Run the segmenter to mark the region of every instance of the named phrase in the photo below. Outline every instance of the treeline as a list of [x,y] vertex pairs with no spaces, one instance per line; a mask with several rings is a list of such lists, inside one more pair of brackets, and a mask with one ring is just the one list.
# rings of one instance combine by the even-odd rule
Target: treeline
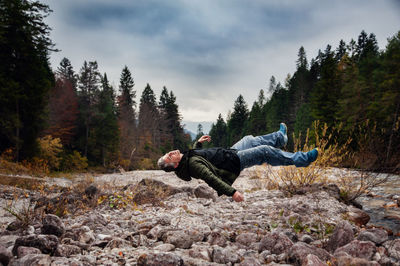
[[[351,40],[347,45],[342,39],[335,50],[329,44],[324,51],[319,51],[317,57],[308,62],[304,47],[299,48],[296,70],[292,76],[288,76],[283,85],[272,76],[268,87],[260,91],[258,98],[253,104],[250,111],[241,94],[234,103],[233,112],[229,114],[225,122],[220,114],[211,128],[210,133],[213,140],[213,145],[227,147],[231,145],[243,136],[248,134],[259,135],[277,130],[281,121],[286,122],[291,133],[305,137],[307,129],[312,127],[314,121],[319,121],[319,124],[327,124],[330,129],[342,128],[341,133],[336,138],[343,143],[351,137],[350,146],[357,156],[352,160],[357,160],[362,157],[367,159],[368,163],[359,163],[359,167],[367,167],[378,168],[384,171],[390,171],[394,169],[400,169],[400,119],[399,115],[400,101],[400,32],[388,39],[387,48],[380,52],[374,33],[368,34],[363,30],[356,40]],[[290,137],[289,149],[293,149],[293,141]]]
[[130,71],[126,65],[122,70],[117,94],[116,89],[110,85],[106,73],[101,74],[96,61],[85,62],[76,74],[69,59],[64,58],[54,72],[49,65],[49,53],[56,50],[49,36],[50,29],[42,20],[52,12],[48,6],[36,1],[0,1],[0,62],[0,154],[10,160],[41,164],[52,170],[68,170],[84,168],[88,165],[101,165],[107,168],[123,167],[127,169],[154,168],[156,159],[163,153],[172,149],[188,149],[191,140],[189,136],[184,134],[175,94],[164,87],[158,100],[148,83],[137,104],[136,95],[134,80]]

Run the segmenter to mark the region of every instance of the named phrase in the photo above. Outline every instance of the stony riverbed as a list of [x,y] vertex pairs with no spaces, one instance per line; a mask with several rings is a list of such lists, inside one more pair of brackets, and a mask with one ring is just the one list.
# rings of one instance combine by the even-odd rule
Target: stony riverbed
[[[340,202],[338,188],[333,184],[314,188],[301,195],[287,196],[281,191],[265,189],[261,181],[252,177],[252,171],[245,171],[234,184],[235,188],[245,192],[245,202],[235,203],[228,196],[217,197],[216,193],[201,181],[184,182],[169,174],[158,171],[137,171],[120,174],[104,175],[82,182],[80,192],[70,190],[78,181],[59,180],[58,188],[47,189],[46,194],[41,191],[29,191],[2,186],[0,203],[5,206],[12,201],[16,210],[29,206],[30,200],[35,202],[37,212],[47,213],[24,226],[12,215],[3,209],[0,214],[0,263],[6,265],[266,265],[400,265],[400,240],[397,236],[389,235],[387,230],[368,226],[369,217],[364,211]],[[64,215],[60,218],[53,214],[61,209]],[[14,200],[16,194],[20,196]]]

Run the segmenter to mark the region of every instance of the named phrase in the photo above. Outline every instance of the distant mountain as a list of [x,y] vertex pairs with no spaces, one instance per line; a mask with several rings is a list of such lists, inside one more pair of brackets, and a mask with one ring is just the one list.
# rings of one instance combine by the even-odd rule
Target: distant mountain
[[205,134],[209,134],[210,129],[213,122],[207,121],[195,122],[197,121],[182,121],[182,125],[183,124],[185,129],[192,131],[190,132],[195,132],[195,137],[197,134],[198,123],[199,125],[200,123],[203,127],[203,133]]
[[189,134],[192,140],[194,140],[197,134],[196,134],[189,130],[184,128],[184,132],[185,134]]

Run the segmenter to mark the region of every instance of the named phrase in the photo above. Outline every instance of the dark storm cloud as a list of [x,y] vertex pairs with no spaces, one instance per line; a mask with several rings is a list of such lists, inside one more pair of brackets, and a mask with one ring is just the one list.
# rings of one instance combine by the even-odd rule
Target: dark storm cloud
[[376,34],[381,48],[385,45],[384,41],[399,30],[400,21],[398,1],[390,0],[319,1],[303,0],[217,0],[90,0],[86,1],[70,0],[46,1],[55,12],[47,19],[53,29],[52,38],[63,52],[52,55],[51,60],[54,68],[64,56],[70,58],[77,71],[85,60],[97,60],[102,71],[107,73],[117,87],[122,66],[127,65],[132,70],[139,96],[148,82],[158,94],[164,84],[175,92],[184,120],[215,120],[219,112],[226,114],[239,94],[243,94],[249,105],[255,100],[260,89],[268,87],[268,80],[273,74],[283,83],[287,73],[293,73],[298,50],[302,45],[306,50],[308,59],[315,57],[319,49],[324,49],[328,43],[335,49],[341,38],[347,42],[352,38],[357,38],[362,29]]

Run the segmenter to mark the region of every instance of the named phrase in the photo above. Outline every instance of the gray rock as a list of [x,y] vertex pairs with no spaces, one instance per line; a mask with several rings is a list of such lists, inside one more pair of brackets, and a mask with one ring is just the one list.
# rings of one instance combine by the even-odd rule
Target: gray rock
[[308,244],[309,244],[315,240],[309,235],[305,234],[306,235],[302,235],[299,240],[302,242],[304,242]]
[[217,231],[214,231],[208,236],[207,241],[210,245],[217,245],[223,247],[225,247],[227,242],[227,238],[224,235]]
[[57,216],[52,214],[47,214],[43,219],[42,223],[43,223],[42,229],[41,230],[42,234],[49,235],[54,235],[59,237],[64,234],[65,230],[65,226],[61,219]]
[[257,234],[253,233],[242,233],[236,237],[236,242],[237,242],[245,246],[250,246],[252,243],[257,242],[257,238],[258,238]]
[[363,258],[355,258],[348,255],[343,255],[345,256],[340,256],[336,258],[337,264],[339,266],[357,265],[358,266],[377,266],[381,265],[377,262],[375,261],[370,261]]
[[348,254],[353,257],[363,258],[369,260],[371,260],[374,255],[376,251],[376,247],[374,243],[369,241],[365,241],[353,240],[353,241],[346,245],[337,249],[336,250],[334,254],[335,258],[339,253],[344,252]]
[[4,235],[6,236],[1,236],[0,239],[0,245],[5,246],[3,247],[7,248],[14,245],[15,241],[20,237],[17,235]]
[[304,261],[303,260],[302,266],[327,266],[327,264],[319,259],[319,257],[313,254],[308,254]]
[[368,223],[370,219],[370,216],[364,211],[360,209],[350,206],[349,205],[347,215],[349,220],[360,226],[364,225]]
[[357,238],[357,240],[364,241],[369,241],[374,242],[374,243],[379,245],[383,243],[388,240],[388,234],[386,230],[378,228],[371,228],[373,229],[368,229],[360,232],[360,233]]
[[256,259],[252,257],[245,257],[242,262],[238,263],[240,264],[236,264],[234,265],[245,266],[261,266],[261,263]]
[[176,248],[175,247],[173,244],[165,243],[166,244],[161,244],[155,247],[154,246],[154,250],[160,251],[163,252],[167,252],[172,251]]
[[212,258],[213,262],[226,264],[229,263],[237,263],[240,261],[240,257],[238,256],[236,251],[229,247],[223,248],[218,246],[214,246],[212,254]]
[[80,261],[76,261],[78,260],[71,258],[57,257],[52,261],[51,266],[64,266],[69,265],[67,266],[72,266],[95,265],[93,264],[89,264],[81,263]]
[[400,261],[400,239],[396,239],[394,240],[385,242],[384,245],[384,246],[387,250],[388,254],[388,256],[393,258],[399,261]]
[[54,254],[57,248],[58,244],[58,239],[56,236],[52,235],[28,235],[30,236],[21,237],[16,240],[12,252],[15,255],[17,255],[17,251],[19,246],[34,247],[40,249],[42,253],[47,254]]
[[42,254],[42,252],[38,249],[33,247],[29,247],[19,246],[17,250],[17,257],[20,258],[21,258],[29,254]]
[[183,265],[183,261],[181,257],[173,253],[163,252],[161,253],[149,253],[140,255],[138,259],[137,264],[139,266],[157,266],[161,265],[166,266],[179,266]]
[[129,241],[119,238],[113,238],[106,246],[106,248],[111,248],[109,249],[118,248],[130,247],[131,245]]
[[11,252],[5,247],[1,245],[0,246],[0,263],[4,265],[8,265],[9,261],[11,260],[13,256]]
[[60,244],[59,244],[55,253],[56,256],[65,257],[69,257],[72,255],[81,254],[82,251],[80,247],[74,245]]
[[208,186],[204,184],[201,184],[195,188],[194,193],[197,198],[202,198],[211,199],[214,201],[216,201],[216,195],[215,191]]
[[148,238],[157,240],[162,238],[162,235],[169,230],[171,230],[168,227],[160,225],[156,225],[155,227],[151,228],[147,234],[146,234]]
[[259,252],[261,252],[265,250],[269,250],[274,254],[280,254],[286,252],[292,247],[293,243],[285,234],[276,232],[272,232],[274,233],[269,233],[263,238],[261,240],[259,247]]
[[345,221],[338,223],[333,232],[333,233],[329,239],[327,245],[327,250],[331,252],[334,252],[337,248],[345,245],[353,241],[354,237],[353,229],[350,223],[346,221]]
[[175,247],[180,248],[186,249],[190,248],[193,242],[189,235],[188,235],[182,231],[169,231],[164,234],[163,234],[162,238],[165,243],[169,243],[174,245]]
[[10,261],[9,266],[50,266],[51,262],[51,258],[49,255],[41,254],[29,254],[19,259],[14,259]]
[[303,242],[297,242],[290,248],[289,253],[289,258],[290,262],[293,262],[300,265],[301,264],[306,261],[307,255],[312,254],[316,256],[322,261],[327,261],[331,259],[331,256],[326,250],[312,246]]
[[192,226],[185,230],[184,229],[184,233],[188,235],[193,242],[201,242],[211,233],[211,229],[206,225],[195,225],[197,226]]
[[150,244],[150,240],[144,235],[136,235],[132,237],[131,242],[133,247],[137,247],[141,246],[148,247]]
[[211,255],[212,251],[210,247],[199,245],[193,245],[189,251],[189,256],[194,258],[198,258],[209,262],[211,261]]

